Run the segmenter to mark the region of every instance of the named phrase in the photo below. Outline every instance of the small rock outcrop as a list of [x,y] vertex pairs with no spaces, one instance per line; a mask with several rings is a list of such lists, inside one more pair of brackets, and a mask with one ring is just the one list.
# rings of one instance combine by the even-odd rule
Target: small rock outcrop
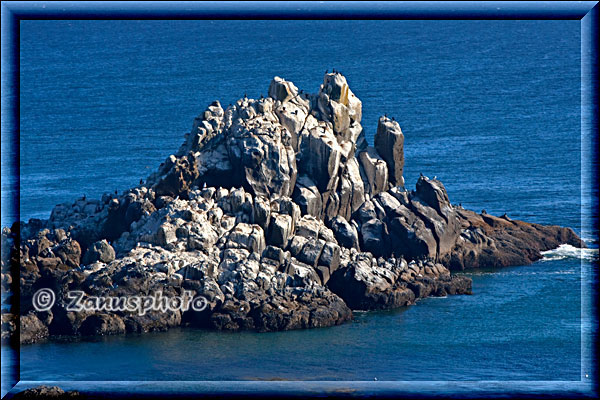
[[88,397],[81,394],[77,391],[65,391],[57,386],[50,386],[43,385],[27,389],[24,390],[15,394],[12,398],[17,400],[36,399],[82,399]]
[[[344,323],[352,318],[352,310],[386,309],[414,304],[421,297],[471,293],[471,279],[450,272],[470,268],[527,264],[541,258],[541,252],[565,243],[581,247],[585,245],[571,229],[526,223],[465,210],[452,204],[442,182],[421,175],[413,191],[406,189],[404,179],[404,135],[397,121],[380,117],[373,146],[368,145],[361,122],[362,104],[349,88],[346,78],[338,73],[328,73],[316,94],[308,94],[282,78],[274,77],[268,89],[268,98],[243,98],[225,108],[216,100],[196,118],[181,147],[141,184],[121,194],[105,194],[100,200],[78,199],[72,204],[56,205],[48,220],[32,220],[2,230],[2,284],[5,289],[19,285],[21,313],[20,318],[21,342],[29,343],[55,335],[104,335],[161,330],[188,324],[218,330],[247,330],[266,331],[321,327]],[[206,301],[205,309],[168,312],[153,309],[142,314],[123,310],[67,311],[67,292],[80,291],[85,299],[162,295],[166,297],[202,296]],[[41,288],[52,289],[58,301],[47,311],[35,310],[33,295]]]

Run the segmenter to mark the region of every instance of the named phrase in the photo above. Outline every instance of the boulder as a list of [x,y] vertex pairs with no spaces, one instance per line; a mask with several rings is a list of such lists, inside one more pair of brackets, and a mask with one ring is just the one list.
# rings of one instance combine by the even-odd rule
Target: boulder
[[287,247],[288,241],[293,234],[293,221],[291,216],[277,213],[274,213],[271,215],[271,219],[268,238],[267,243],[271,245],[284,248]]
[[330,274],[336,271],[340,264],[340,255],[341,251],[339,246],[336,243],[326,242],[322,250],[320,257],[318,261],[318,265],[326,267],[329,273]]
[[418,218],[403,206],[404,216],[393,218],[390,222],[388,228],[390,233],[391,253],[398,256],[401,255],[410,259],[427,258],[435,259],[437,254],[437,243],[432,233],[421,219]]
[[296,256],[298,260],[302,262],[315,268],[317,265],[321,255],[322,250],[325,245],[325,240],[320,240],[310,239],[305,243],[300,252]]
[[270,205],[268,199],[262,196],[256,196],[254,200],[253,209],[253,217],[252,219],[253,223],[260,225],[264,231],[267,231],[270,221]]
[[[275,128],[271,130],[261,125],[251,130],[232,128],[227,143],[228,150],[232,166],[235,171],[243,171],[243,185],[249,188],[254,194],[269,197],[274,194],[285,196],[290,196],[294,188],[296,176],[296,164],[295,153],[290,143],[291,139],[289,132]],[[252,122],[258,124],[259,120]]]
[[439,259],[443,258],[450,253],[460,233],[460,225],[453,211],[449,208],[448,212],[449,218],[447,219],[443,216],[439,214],[432,208],[423,203],[416,195],[411,201],[411,207],[417,215],[431,231],[437,243],[436,258]]
[[390,278],[386,270],[379,267],[371,261],[372,257],[367,253],[361,253],[356,260],[345,267],[339,269],[333,273],[328,283],[328,287],[337,294],[354,310],[367,310],[396,308],[414,303],[415,295],[411,290],[401,285],[395,285],[395,279],[398,272]]
[[324,127],[315,127],[309,131],[305,129],[300,133],[302,138],[298,160],[298,167],[299,173],[308,176],[315,184],[319,192],[323,192],[334,189],[337,182],[337,176],[340,165],[341,149],[335,137],[331,131]]
[[58,256],[62,263],[70,267],[75,268],[79,266],[81,257],[81,248],[78,242],[72,239],[68,238],[60,242],[52,251],[56,256]]
[[360,248],[364,251],[372,253],[376,257],[387,256],[389,253],[389,244],[387,238],[388,233],[387,228],[381,220],[375,218],[369,220],[361,225],[360,234],[361,240],[361,244]]
[[109,335],[126,333],[125,323],[119,316],[112,314],[95,314],[86,318],[81,325],[80,329],[81,335]]
[[302,175],[298,177],[292,198],[295,203],[299,206],[302,214],[305,215],[307,214],[319,218],[321,214],[322,204],[321,195],[315,183],[306,175]]
[[354,248],[358,250],[360,249],[359,242],[359,238],[358,233],[356,227],[347,222],[344,218],[338,216],[330,220],[329,224],[333,232],[338,243],[342,246],[348,248]]
[[296,222],[295,235],[302,236],[310,240],[315,240],[318,238],[320,229],[322,223],[318,220],[312,216],[306,215]]
[[385,117],[380,117],[374,141],[375,148],[380,156],[388,164],[389,177],[389,181],[392,186],[404,186],[403,170],[404,164],[404,136],[398,123]]
[[109,263],[115,259],[115,251],[113,247],[104,239],[103,240],[96,242],[89,247],[84,256],[82,260],[82,264],[88,265],[98,261],[105,263]]
[[266,245],[262,228],[258,225],[254,224],[252,225],[244,223],[238,223],[235,227],[228,235],[227,248],[243,248],[255,253],[262,253]]
[[374,148],[369,146],[366,150],[359,153],[359,160],[366,176],[366,180],[368,184],[368,188],[366,191],[373,196],[388,189],[388,169],[385,162],[377,153]]
[[176,197],[189,190],[199,174],[197,167],[196,161],[193,154],[188,155],[177,159],[174,155],[169,156],[159,171],[159,177],[153,187],[153,189],[157,196],[169,196]]
[[20,344],[26,344],[36,342],[40,340],[48,337],[49,333],[48,328],[38,317],[35,312],[29,312],[28,314],[20,317]]
[[439,180],[434,179],[430,179],[424,176],[421,176],[416,183],[416,195],[424,202],[435,210],[448,221],[452,217],[454,217],[453,213],[453,209],[444,186]]
[[295,97],[298,93],[298,89],[292,82],[286,81],[276,75],[271,82],[268,91],[268,95],[275,100],[281,101],[283,103]]

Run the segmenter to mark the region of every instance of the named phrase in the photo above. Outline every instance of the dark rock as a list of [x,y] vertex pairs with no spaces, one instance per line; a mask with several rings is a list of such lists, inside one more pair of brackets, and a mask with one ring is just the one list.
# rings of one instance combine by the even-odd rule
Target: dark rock
[[4,313],[4,311],[1,315],[2,320],[1,321],[1,337],[2,341],[7,341],[12,339],[15,332],[16,332],[18,319],[14,314],[10,313]]
[[100,241],[96,242],[89,247],[85,255],[82,260],[82,263],[87,265],[99,261],[105,263],[109,263],[115,259],[115,251],[111,245],[105,240]]
[[569,228],[554,226],[547,226],[520,221],[494,217],[488,214],[482,215],[464,209],[456,210],[462,228],[461,233],[454,246],[448,261],[449,267],[453,270],[461,270],[471,268],[494,268],[515,265],[526,265],[542,258],[541,252],[555,248],[564,243],[579,247],[585,247],[585,243]]
[[48,327],[44,325],[34,312],[31,312],[26,315],[22,315],[20,318],[20,340],[21,344],[27,344],[35,342],[48,337],[49,334]]
[[360,249],[359,242],[359,238],[358,233],[355,227],[349,223],[344,219],[338,216],[330,220],[329,223],[330,227],[334,233],[337,241],[341,246],[348,248],[354,248],[358,250]]
[[322,250],[318,263],[319,265],[327,267],[328,271],[332,274],[339,267],[340,263],[340,248],[336,243],[326,242]]
[[64,239],[54,250],[53,248],[53,253],[60,258],[61,262],[65,264],[70,267],[74,268],[79,266],[81,257],[81,248],[78,242],[72,239]]
[[272,214],[271,217],[271,221],[269,225],[269,233],[267,242],[271,245],[286,248],[290,238],[293,234],[293,219],[289,215],[277,214]]
[[313,181],[308,177],[303,175],[298,178],[296,186],[292,197],[295,203],[298,204],[303,215],[309,214],[318,218],[320,217],[322,208],[322,202],[321,195]]
[[82,335],[109,335],[125,333],[126,331],[125,324],[119,316],[112,314],[95,314],[86,318],[82,323],[79,330]]
[[403,216],[392,219],[389,224],[389,230],[391,235],[390,240],[392,244],[392,253],[398,256],[402,255],[410,259],[428,258],[435,259],[437,252],[437,243],[432,233],[426,226],[424,222],[413,214],[402,205],[401,213],[403,211]]
[[366,254],[347,266],[339,269],[333,273],[328,283],[328,287],[342,298],[350,308],[357,310],[388,309],[409,305],[414,302],[415,296],[412,291],[401,285],[393,285],[395,284],[385,277],[385,271],[372,266],[368,255]]
[[326,241],[320,240],[316,240],[316,238],[306,242],[302,248],[301,252],[296,256],[300,261],[309,265],[313,267],[313,268],[317,266],[322,251]]
[[163,175],[154,186],[153,188],[157,196],[167,196],[176,197],[181,195],[191,188],[191,184],[198,178],[199,173],[195,158],[191,155],[177,159],[173,156],[169,156],[162,169]]
[[389,254],[389,243],[387,239],[388,235],[387,229],[384,223],[377,219],[372,219],[362,224],[360,232],[361,242],[361,249],[371,253],[376,257],[384,256]]
[[285,260],[286,259],[286,255],[284,251],[280,248],[269,245],[265,249],[262,254],[262,258],[267,258],[273,260],[277,262],[277,265],[281,265]]
[[62,389],[57,386],[49,386],[43,385],[24,390],[15,394],[13,399],[37,399],[41,398],[50,399],[63,399],[68,398],[73,399],[86,398],[77,391],[70,391],[66,392]]

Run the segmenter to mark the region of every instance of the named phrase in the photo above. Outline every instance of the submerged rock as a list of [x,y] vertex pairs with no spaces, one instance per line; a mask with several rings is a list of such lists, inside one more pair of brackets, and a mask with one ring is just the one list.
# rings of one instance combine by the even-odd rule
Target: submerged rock
[[[442,182],[421,175],[413,192],[404,189],[404,135],[398,122],[383,116],[379,119],[373,148],[367,144],[361,123],[362,105],[340,73],[326,74],[317,94],[307,94],[288,81],[275,76],[268,89],[269,97],[256,100],[245,97],[224,109],[217,100],[196,118],[178,151],[169,157],[139,186],[120,194],[105,194],[100,200],[78,199],[74,203],[57,205],[48,220],[31,220],[2,231],[2,286],[19,285],[21,342],[30,343],[52,335],[103,335],[161,330],[180,325],[191,325],[220,330],[274,331],[336,325],[352,319],[352,310],[385,309],[409,305],[424,297],[471,293],[471,279],[451,274],[450,270],[527,264],[541,258],[541,252],[565,243],[580,247],[585,245],[570,228],[534,224],[476,213],[452,205]],[[168,298],[202,298],[205,302],[203,309],[151,310],[96,309],[80,311],[67,310],[69,291],[83,292],[82,299],[164,296]],[[54,290],[57,302],[46,312],[35,311],[33,296],[40,287]]]

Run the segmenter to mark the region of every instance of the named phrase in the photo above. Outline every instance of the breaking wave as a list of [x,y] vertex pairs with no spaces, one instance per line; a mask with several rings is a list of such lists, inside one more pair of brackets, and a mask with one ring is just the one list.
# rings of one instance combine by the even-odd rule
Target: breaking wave
[[543,256],[542,261],[553,261],[565,259],[570,258],[576,259],[580,259],[586,261],[593,261],[598,260],[599,253],[597,248],[578,248],[568,244],[561,244],[558,248],[546,251],[540,252]]

